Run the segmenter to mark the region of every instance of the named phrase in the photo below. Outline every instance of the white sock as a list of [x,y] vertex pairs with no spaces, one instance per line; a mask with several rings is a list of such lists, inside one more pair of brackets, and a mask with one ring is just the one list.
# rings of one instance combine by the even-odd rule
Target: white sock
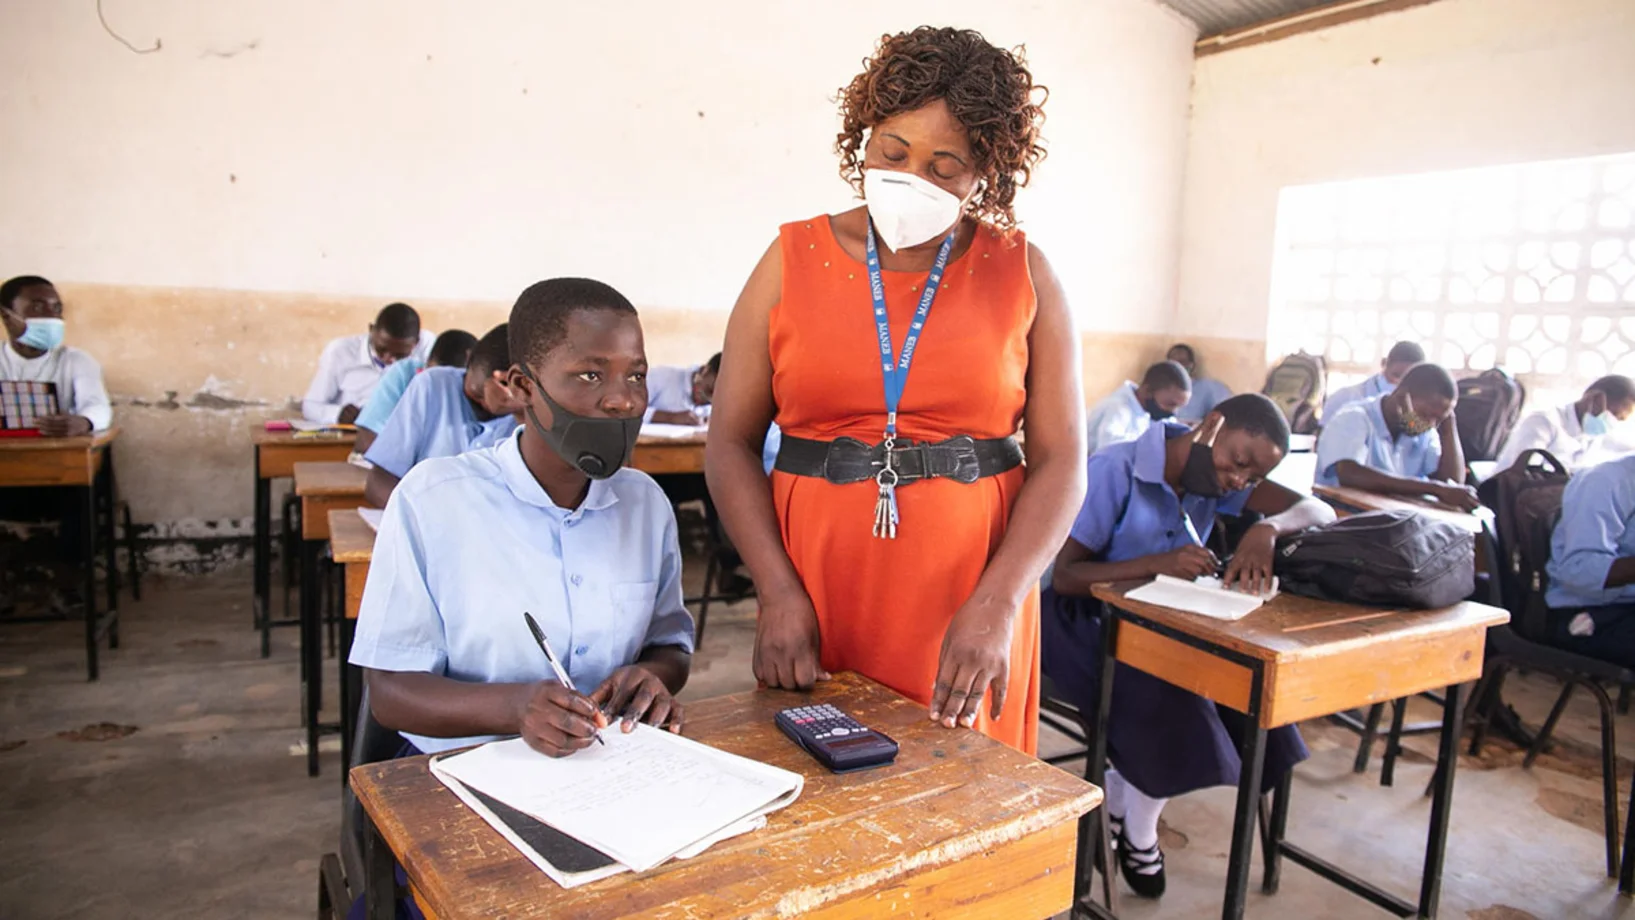
[[1158,843],[1158,824],[1162,810],[1169,799],[1148,797],[1132,785],[1121,783],[1126,786],[1124,797],[1125,810],[1123,829],[1126,838],[1134,849],[1145,851]]
[[1123,820],[1126,810],[1126,790],[1129,786],[1116,769],[1109,768],[1105,773],[1104,804],[1110,817],[1116,820]]

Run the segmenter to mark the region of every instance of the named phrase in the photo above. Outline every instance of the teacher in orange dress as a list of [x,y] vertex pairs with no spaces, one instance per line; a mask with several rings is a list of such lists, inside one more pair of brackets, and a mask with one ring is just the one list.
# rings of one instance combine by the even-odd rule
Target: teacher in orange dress
[[[754,656],[754,674],[767,686],[805,690],[834,671],[856,670],[927,706],[933,721],[974,727],[1023,751],[1036,750],[1039,685],[1038,579],[1066,534],[1086,488],[1078,339],[1059,284],[1043,254],[1017,230],[1011,204],[1044,153],[1038,139],[1044,89],[1035,85],[1021,55],[996,47],[973,31],[924,27],[884,38],[863,71],[841,93],[840,172],[865,200],[865,207],[785,224],[754,270],[731,315],[706,454],[709,491],[759,587],[760,611]],[[761,444],[774,419],[784,434],[771,478],[761,472]],[[1026,462],[1014,436],[1026,424]]]

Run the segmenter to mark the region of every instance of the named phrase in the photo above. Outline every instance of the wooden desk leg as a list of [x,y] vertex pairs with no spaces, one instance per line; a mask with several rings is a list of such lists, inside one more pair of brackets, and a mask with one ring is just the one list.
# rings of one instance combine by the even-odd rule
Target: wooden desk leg
[[396,894],[395,861],[392,852],[382,837],[371,816],[365,811],[365,837],[364,844],[365,872],[364,887],[366,915],[370,920],[396,920]]
[[95,571],[97,523],[95,505],[95,487],[93,483],[80,489],[82,501],[80,511],[82,517],[81,554],[82,593],[84,607],[88,681],[99,680],[98,648],[99,644],[99,618],[97,613]]
[[300,630],[303,712],[307,746],[307,766],[309,776],[318,776],[318,716],[320,708],[321,666],[320,656],[321,634],[321,612],[318,564],[322,541],[302,540],[300,554]]
[[1463,685],[1447,687],[1445,694],[1442,733],[1440,738],[1438,761],[1422,881],[1418,917],[1435,918],[1438,905],[1456,769]]
[[1264,765],[1266,730],[1261,722],[1264,686],[1264,668],[1257,663],[1252,668],[1252,681],[1245,730],[1239,744],[1241,768],[1229,861],[1225,900],[1222,915],[1225,920],[1240,920],[1244,916],[1247,890]]
[[271,482],[261,476],[261,453],[259,447],[255,451],[254,475],[253,596],[253,610],[254,624],[261,632],[261,657],[266,658],[270,656],[270,602],[270,506]]

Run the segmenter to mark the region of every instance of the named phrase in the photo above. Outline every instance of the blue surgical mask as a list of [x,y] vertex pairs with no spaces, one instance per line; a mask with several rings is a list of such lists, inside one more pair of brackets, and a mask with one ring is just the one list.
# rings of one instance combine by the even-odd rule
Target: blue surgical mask
[[59,318],[28,318],[26,322],[25,332],[17,339],[18,344],[46,351],[53,349],[62,344],[65,331],[64,321]]
[[1593,415],[1587,415],[1583,418],[1582,425],[1583,432],[1586,436],[1593,437],[1604,436],[1611,431],[1613,420],[1611,414],[1606,412]]

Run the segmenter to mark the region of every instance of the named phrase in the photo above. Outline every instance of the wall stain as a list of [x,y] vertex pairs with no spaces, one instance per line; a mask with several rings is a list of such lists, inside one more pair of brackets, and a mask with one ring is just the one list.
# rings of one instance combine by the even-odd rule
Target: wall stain
[[187,404],[187,408],[223,411],[235,411],[253,407],[262,407],[267,405],[266,401],[256,400],[244,400],[231,398],[200,390],[194,394]]

